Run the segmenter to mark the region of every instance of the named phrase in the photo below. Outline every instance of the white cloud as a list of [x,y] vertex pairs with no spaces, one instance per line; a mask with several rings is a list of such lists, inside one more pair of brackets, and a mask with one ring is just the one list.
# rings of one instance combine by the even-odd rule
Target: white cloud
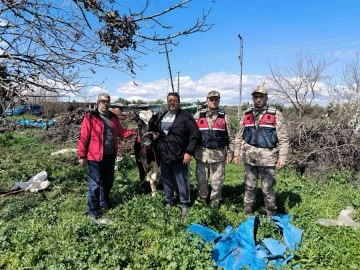
[[115,100],[113,96],[112,97],[110,92],[106,89],[98,86],[95,86],[91,88],[88,90],[87,96],[86,94],[87,101],[96,102],[98,95],[102,93],[106,93],[110,94],[112,100]]
[[8,24],[8,20],[4,19],[5,18],[0,18],[0,27],[6,27]]
[[[240,100],[240,82],[239,74],[220,72],[207,74],[196,81],[189,76],[183,76],[179,77],[180,81],[179,87],[182,102],[190,102],[205,101],[207,93],[212,90],[216,90],[220,92],[221,96],[221,105],[239,106]],[[150,102],[159,99],[166,101],[167,93],[172,91],[170,81],[166,79],[161,79],[147,82],[143,82],[139,81],[135,82],[131,81],[120,83],[115,91],[108,90],[100,87],[91,87],[85,96],[88,101],[96,101],[97,96],[101,93],[106,93],[110,94],[112,101],[116,101],[119,97],[132,101],[142,100],[146,102]],[[266,77],[261,75],[243,75],[242,82],[242,93],[241,104],[252,102],[251,91],[258,85],[262,84]],[[313,104],[325,105],[329,99],[327,91],[328,87],[327,83],[320,83],[316,86],[321,90]],[[279,102],[287,106],[288,104],[276,99],[270,89],[269,96],[271,102]],[[176,93],[178,85],[177,77],[173,82]]]
[[[218,90],[221,94],[221,105],[239,105],[239,75],[222,72],[217,73],[210,73],[197,80],[193,80],[190,76],[179,76],[179,90],[182,102],[188,102],[205,101],[207,93],[212,90]],[[120,84],[116,90],[116,94],[120,97],[130,100],[140,100],[149,101],[159,99],[166,100],[167,93],[172,91],[171,88],[171,83],[165,79],[147,82],[136,82],[136,86],[132,81]],[[262,76],[252,75],[244,75],[243,78],[242,103],[247,102],[251,100],[251,90],[264,79]],[[173,82],[175,92],[178,91],[177,77]]]
[[332,53],[332,56],[336,58],[342,60],[340,59],[350,60],[354,59],[359,52],[358,50],[352,49],[350,50],[343,50],[341,51],[339,50]]

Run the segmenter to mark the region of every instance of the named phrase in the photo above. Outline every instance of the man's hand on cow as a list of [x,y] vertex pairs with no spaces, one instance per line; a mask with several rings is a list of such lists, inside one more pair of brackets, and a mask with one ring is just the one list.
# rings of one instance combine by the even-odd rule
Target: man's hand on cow
[[159,135],[159,133],[157,132],[152,132],[153,136],[154,141],[155,140],[158,139]]
[[185,152],[183,159],[183,164],[186,165],[190,163],[191,161],[192,156],[190,154],[186,153]]

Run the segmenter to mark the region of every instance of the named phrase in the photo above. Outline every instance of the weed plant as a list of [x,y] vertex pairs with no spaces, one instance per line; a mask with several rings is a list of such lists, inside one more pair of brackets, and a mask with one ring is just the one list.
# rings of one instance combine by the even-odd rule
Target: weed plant
[[[92,222],[86,218],[87,189],[87,168],[77,166],[75,153],[52,157],[51,153],[67,147],[63,145],[53,145],[41,144],[37,138],[26,132],[0,134],[0,190],[9,190],[17,181],[26,181],[39,172],[45,170],[52,185],[47,189],[38,193],[24,193],[10,194],[0,198],[0,269],[210,269],[216,269],[211,257],[212,244],[203,242],[200,238],[186,232],[186,228],[193,223],[202,224],[222,234],[227,224],[236,228],[247,218],[242,214],[244,189],[243,182],[243,167],[231,164],[226,167],[226,178],[223,189],[223,202],[219,210],[201,206],[193,202],[197,195],[196,181],[193,171],[195,164],[191,163],[191,192],[192,200],[189,215],[184,221],[179,219],[180,209],[177,205],[165,211],[161,186],[156,196],[152,197],[138,179],[137,169],[133,157],[125,156],[119,166],[111,196],[112,208],[104,215],[113,221],[113,225],[100,225]],[[315,222],[318,218],[336,219],[341,210],[348,206],[352,206],[359,211],[360,205],[359,179],[348,182],[341,172],[320,178],[300,177],[290,167],[278,171],[276,189],[279,211],[289,213],[293,216],[292,224],[303,230],[303,240],[300,248],[295,251],[295,257],[285,269],[293,269],[297,264],[303,269],[360,269],[359,251],[360,231],[350,227],[322,227]],[[279,233],[270,222],[266,221],[261,191],[258,191],[256,214],[260,215],[261,223],[256,238],[279,237]]]

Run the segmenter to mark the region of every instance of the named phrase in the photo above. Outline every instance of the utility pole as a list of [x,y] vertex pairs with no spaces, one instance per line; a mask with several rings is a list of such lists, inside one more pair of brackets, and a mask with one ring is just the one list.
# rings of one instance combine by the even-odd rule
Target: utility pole
[[242,77],[243,59],[243,39],[241,35],[239,33],[238,36],[240,43],[239,59],[240,63],[240,70],[239,87],[239,99],[238,114],[239,119],[240,117],[241,110],[242,96]]
[[178,81],[177,92],[180,93],[179,90],[180,92],[179,83],[179,77],[180,71],[176,72],[178,73]]
[[[171,85],[173,94],[175,92],[174,89],[172,74],[171,70],[170,61],[169,59],[167,46],[166,42],[164,43],[165,47],[165,51],[167,59],[168,66],[170,77]],[[161,53],[160,51],[159,53]]]

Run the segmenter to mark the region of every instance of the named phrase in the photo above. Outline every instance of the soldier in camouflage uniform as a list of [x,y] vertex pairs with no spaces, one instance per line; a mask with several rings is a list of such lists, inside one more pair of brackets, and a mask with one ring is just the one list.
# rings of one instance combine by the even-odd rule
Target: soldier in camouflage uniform
[[[233,152],[233,141],[230,142],[232,138],[230,120],[223,110],[219,109],[220,97],[220,93],[217,91],[210,91],[207,96],[206,104],[208,108],[202,109],[195,114],[194,117],[201,133],[201,141],[197,147],[195,152],[196,166],[196,175],[199,188],[199,200],[206,205],[209,198],[212,206],[217,209],[219,207],[221,199],[222,187],[225,175],[225,164],[232,162]],[[210,199],[209,196],[208,180],[211,179],[211,188]]]
[[240,128],[235,138],[234,159],[234,163],[239,164],[242,157],[245,168],[244,178],[245,184],[244,209],[244,214],[248,216],[253,212],[255,204],[257,178],[260,177],[261,181],[261,185],[268,216],[275,214],[277,208],[274,187],[276,185],[275,174],[275,168],[280,169],[286,165],[289,143],[288,134],[282,113],[278,110],[267,105],[268,95],[267,89],[261,86],[257,86],[252,92],[254,107],[245,111],[240,122]]

